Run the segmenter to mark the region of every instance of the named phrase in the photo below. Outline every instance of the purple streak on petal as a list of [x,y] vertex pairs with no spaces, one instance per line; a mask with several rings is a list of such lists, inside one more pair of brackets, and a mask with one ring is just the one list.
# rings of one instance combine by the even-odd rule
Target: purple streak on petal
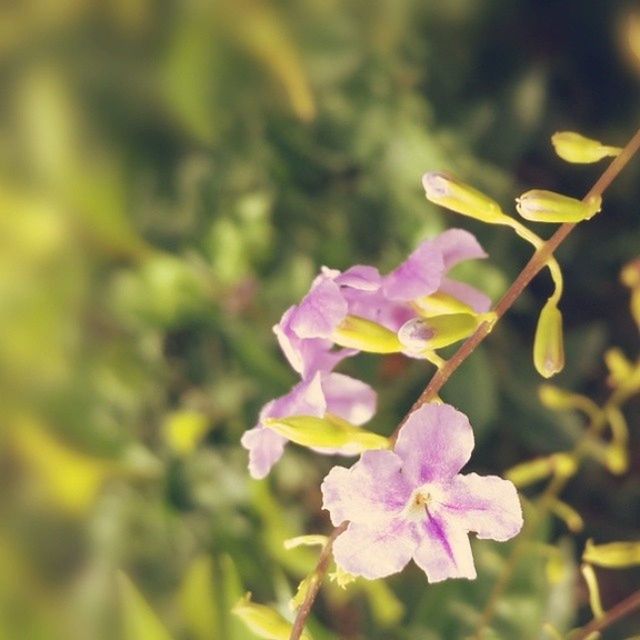
[[325,478],[321,487],[323,498],[323,508],[329,510],[332,523],[337,526],[346,520],[371,526],[386,522],[400,513],[410,496],[412,489],[401,472],[402,460],[392,452],[387,450],[365,451],[359,461],[349,469],[337,466],[333,468]]
[[486,258],[487,254],[475,238],[470,232],[460,229],[453,228],[446,231],[429,241],[431,248],[440,251],[443,259],[445,271],[447,271],[460,262],[472,259]]
[[468,461],[474,446],[473,432],[466,416],[449,405],[428,404],[413,412],[400,431],[394,450],[403,459],[403,471],[409,482],[416,486],[431,481],[447,481],[453,478]]
[[355,265],[343,273],[335,277],[336,284],[363,291],[377,291],[380,287],[382,282],[382,278],[377,268],[366,265]]
[[411,254],[409,258],[384,278],[382,288],[383,292],[390,300],[403,301],[409,301],[433,293],[439,288],[445,269],[441,251],[433,246],[431,241],[425,241]]
[[449,578],[463,578],[472,579],[476,578],[476,573],[469,540],[466,532],[451,525],[446,521],[436,516],[427,516],[421,528],[421,541],[413,557],[417,565],[424,570],[430,583],[439,582]]
[[303,299],[293,313],[290,319],[290,327],[299,338],[329,338],[348,313],[347,303],[341,293],[338,285],[331,279],[321,278]]
[[442,511],[453,525],[466,531],[475,531],[479,538],[505,541],[518,534],[523,524],[522,510],[516,489],[511,482],[495,476],[482,476],[473,473],[466,475],[457,475],[445,489]]
[[327,411],[357,425],[365,424],[375,414],[377,399],[377,394],[370,386],[361,381],[342,374],[333,373],[322,376],[322,386],[327,405]]
[[450,295],[473,308],[477,313],[485,313],[491,309],[492,301],[487,295],[470,285],[462,282],[447,278],[443,278],[439,291]]
[[242,446],[249,451],[249,471],[251,476],[256,479],[261,479],[267,476],[273,466],[281,457],[287,440],[283,437],[271,430],[261,426],[257,426],[243,433],[241,441]]
[[378,528],[371,528],[366,525],[353,523],[336,539],[333,547],[334,557],[338,565],[344,570],[354,575],[362,576],[368,579],[377,579],[399,572],[407,565],[418,545],[418,540],[415,530],[415,525],[400,519],[395,519]]

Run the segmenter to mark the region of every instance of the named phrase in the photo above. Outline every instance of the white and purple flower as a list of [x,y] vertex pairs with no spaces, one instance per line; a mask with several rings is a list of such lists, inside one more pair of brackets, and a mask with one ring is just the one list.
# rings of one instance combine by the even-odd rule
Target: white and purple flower
[[473,432],[466,416],[449,405],[430,404],[422,407],[412,414],[400,431],[394,450],[366,451],[352,468],[334,467],[322,483],[323,502],[335,527],[348,520],[348,528],[334,542],[334,554],[337,564],[347,572],[370,579],[380,578],[401,571],[412,558],[425,572],[430,583],[451,578],[475,579],[476,573],[468,533],[475,532],[478,538],[504,541],[516,535],[522,527],[523,519],[517,492],[513,484],[496,476],[480,476],[474,473],[463,475],[459,473],[470,457],[474,444]]
[[[318,371],[310,377],[294,386],[289,393],[271,401],[262,408],[257,426],[245,432],[241,440],[242,446],[249,451],[249,470],[252,477],[258,479],[264,478],[282,455],[288,439],[264,425],[267,418],[285,418],[293,416],[302,416],[323,417],[327,414],[335,415],[355,425],[361,425],[368,421],[375,413],[377,398],[375,391],[368,384],[342,374]],[[360,450],[347,448],[339,449],[315,448],[319,453],[328,454],[356,455]]]

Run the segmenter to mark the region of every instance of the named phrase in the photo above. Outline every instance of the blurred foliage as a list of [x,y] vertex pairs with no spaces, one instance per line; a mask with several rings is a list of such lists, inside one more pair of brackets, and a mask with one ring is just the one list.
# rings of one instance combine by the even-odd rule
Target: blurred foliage
[[[360,261],[389,269],[423,238],[451,225],[475,231],[491,254],[491,263],[463,265],[460,275],[497,298],[522,266],[530,250],[507,231],[449,217],[425,201],[419,178],[428,169],[451,170],[508,205],[514,195],[533,186],[582,196],[599,169],[564,166],[553,153],[548,138],[555,130],[576,129],[620,146],[637,125],[637,71],[625,65],[614,30],[626,3],[567,0],[346,0],[186,0],[27,0],[0,8],[0,376],[1,412],[0,636],[7,638],[247,640],[253,636],[229,610],[249,590],[290,619],[288,601],[318,554],[310,548],[283,549],[283,540],[308,532],[327,532],[329,519],[320,511],[319,482],[332,463],[291,446],[269,482],[250,482],[239,438],[267,399],[285,392],[294,381],[269,329],[285,308],[304,293],[320,264],[341,268]],[[539,405],[530,351],[535,319],[550,287],[544,273],[478,353],[456,375],[442,395],[470,415],[480,442],[471,466],[495,474],[523,460],[571,447],[581,430],[575,415],[555,414]],[[605,197],[604,212],[577,232],[558,254],[566,275],[567,368],[560,378],[561,386],[599,398],[606,393],[601,355],[609,343],[637,353],[637,333],[617,271],[640,247],[636,162]],[[458,637],[473,625],[506,551],[482,540],[475,545],[480,579],[430,587],[416,570],[384,583],[328,587],[309,626],[314,638],[430,639]],[[533,553],[499,606],[494,637],[537,637],[543,621],[563,629],[589,618],[589,594],[576,586],[575,549],[563,539],[564,528],[548,523],[552,571]],[[629,472],[619,478],[591,465],[567,489],[567,499],[587,522],[578,542],[638,539],[640,459],[634,454]],[[387,435],[411,404],[430,372],[423,363],[363,356],[345,368],[380,389],[380,409],[372,428]],[[632,569],[600,580],[605,609],[623,598],[639,576]],[[631,451],[639,451],[639,405],[628,407]]]

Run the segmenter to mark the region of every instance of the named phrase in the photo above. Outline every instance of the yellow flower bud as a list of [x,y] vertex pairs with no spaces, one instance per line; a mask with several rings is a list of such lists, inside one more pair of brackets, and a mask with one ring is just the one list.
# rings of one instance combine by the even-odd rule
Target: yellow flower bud
[[476,329],[482,316],[473,314],[461,313],[456,313],[424,318],[415,318],[405,323],[398,332],[399,341],[403,345],[405,353],[420,358],[425,352],[446,347],[467,337]]
[[597,415],[599,411],[599,407],[589,398],[580,394],[573,393],[550,384],[542,384],[539,388],[538,394],[542,404],[549,409],[557,411],[580,410],[591,416]]
[[548,378],[560,372],[564,366],[564,352],[563,339],[562,316],[554,300],[549,299],[543,308],[539,318],[534,340],[533,358],[536,369],[543,377]]
[[567,161],[572,163],[585,164],[597,162],[603,158],[619,155],[622,149],[618,147],[607,146],[597,140],[586,137],[578,133],[569,131],[556,132],[551,138],[552,143],[558,156]]
[[444,173],[433,172],[423,175],[422,182],[428,200],[457,213],[491,224],[503,224],[507,217],[502,211],[498,203],[479,191],[459,181],[451,175]]
[[640,564],[640,542],[617,542],[600,545],[594,545],[592,540],[588,540],[583,555],[583,560],[592,564],[608,568],[623,568]]
[[334,332],[332,338],[337,345],[362,351],[382,354],[402,352],[402,346],[398,339],[396,333],[379,324],[367,319],[358,316],[348,315]]
[[389,441],[386,437],[361,429],[338,417],[328,414],[323,418],[308,416],[293,416],[285,418],[271,418],[264,421],[265,426],[301,446],[321,448],[344,448],[357,453],[370,449],[381,449],[389,447]]
[[604,616],[604,611],[602,606],[599,588],[596,575],[591,565],[586,563],[581,566],[581,571],[588,589],[590,606],[594,617],[597,619]]
[[529,221],[551,223],[578,222],[590,219],[601,210],[602,200],[600,196],[584,201],[550,191],[535,189],[526,192],[516,199],[516,209],[521,216]]

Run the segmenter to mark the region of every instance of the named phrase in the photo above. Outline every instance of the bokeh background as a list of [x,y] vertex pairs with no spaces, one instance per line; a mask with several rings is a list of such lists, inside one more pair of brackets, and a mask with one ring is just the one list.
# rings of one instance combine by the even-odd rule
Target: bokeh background
[[[531,250],[506,230],[456,218],[426,202],[419,181],[424,170],[450,169],[509,206],[517,194],[535,186],[583,196],[601,168],[568,166],[552,154],[549,135],[570,128],[621,146],[638,126],[638,74],[623,55],[616,25],[630,3],[565,0],[28,0],[2,5],[0,18],[0,637],[11,640],[104,639],[248,640],[255,637],[228,610],[245,591],[285,612],[288,598],[315,560],[314,549],[283,550],[282,539],[308,532],[328,532],[328,518],[320,509],[319,481],[334,462],[292,446],[267,482],[250,481],[239,439],[267,400],[286,392],[295,381],[270,331],[284,309],[302,296],[320,265],[342,268],[361,261],[390,270],[423,238],[454,225],[476,232],[492,257],[483,264],[466,265],[459,274],[497,298],[527,260]],[[543,273],[490,338],[450,381],[442,396],[470,415],[479,442],[470,469],[498,474],[518,462],[571,446],[582,429],[578,417],[552,414],[540,405],[530,351],[537,314],[551,286]],[[608,394],[602,352],[614,344],[635,359],[639,336],[618,271],[640,252],[640,162],[633,163],[610,191],[603,214],[578,230],[558,253],[566,275],[567,366],[557,383],[600,400]],[[530,554],[499,606],[496,630],[499,638],[539,638],[542,620],[551,620],[561,629],[590,619],[586,591],[576,574],[576,561],[587,537],[600,542],[638,538],[640,517],[639,404],[625,410],[632,430],[630,472],[617,478],[593,463],[586,466],[564,495],[586,520],[585,531],[570,537],[562,523],[549,521],[542,534],[562,553]],[[385,582],[358,582],[345,593],[331,586],[317,604],[311,628],[316,639],[428,640],[462,638],[485,600],[509,545],[476,544],[479,580],[430,586],[416,568]],[[362,356],[342,367],[380,390],[380,409],[371,428],[389,434],[432,373],[424,362]],[[605,608],[623,599],[640,581],[637,571],[599,571]],[[605,638],[623,638],[640,629],[639,617],[620,623]]]

